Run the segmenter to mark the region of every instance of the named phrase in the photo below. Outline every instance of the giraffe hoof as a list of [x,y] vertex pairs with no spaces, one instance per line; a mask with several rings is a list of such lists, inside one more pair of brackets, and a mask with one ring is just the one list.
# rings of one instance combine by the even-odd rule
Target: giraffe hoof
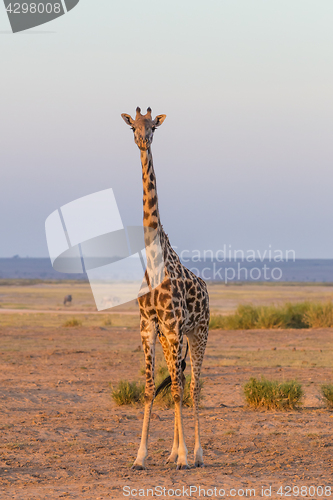
[[176,470],[189,470],[190,468],[190,466],[186,464],[177,464]]
[[195,467],[200,468],[206,467],[205,466],[203,462],[196,461],[195,463]]
[[142,465],[134,464],[133,465],[131,468],[131,470],[138,470],[136,471],[142,470],[146,470],[146,467]]
[[174,456],[169,456],[169,457],[166,462],[166,464],[172,463],[176,463],[178,458],[178,456],[176,455]]

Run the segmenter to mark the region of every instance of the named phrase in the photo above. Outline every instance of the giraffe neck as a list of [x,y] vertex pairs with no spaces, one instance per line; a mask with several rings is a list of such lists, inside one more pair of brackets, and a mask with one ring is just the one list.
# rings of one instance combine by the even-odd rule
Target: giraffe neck
[[141,150],[142,177],[143,183],[143,226],[158,230],[162,229],[159,212],[156,182],[156,178],[154,170],[151,149],[143,151]]
[[[143,184],[143,224],[144,228],[149,228],[153,230],[153,237],[154,239],[157,232],[163,255],[164,263],[166,264],[172,254],[178,260],[178,256],[172,248],[167,235],[164,230],[160,221],[160,217],[158,205],[158,200],[156,182],[156,178],[154,170],[151,149],[145,151],[141,151],[142,174]],[[159,249],[155,246],[151,248],[152,234],[150,230],[145,234],[146,250],[146,256],[147,254],[147,247],[149,247],[148,254],[151,252],[154,256],[151,255],[153,261]]]

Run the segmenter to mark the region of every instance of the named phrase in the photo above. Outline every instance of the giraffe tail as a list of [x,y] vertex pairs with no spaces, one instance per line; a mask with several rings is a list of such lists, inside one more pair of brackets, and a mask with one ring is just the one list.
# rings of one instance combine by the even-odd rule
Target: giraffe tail
[[[171,376],[169,375],[157,388],[155,393],[155,397],[160,393],[170,387],[172,382],[171,380]],[[182,372],[184,372],[186,367],[186,359],[188,352],[189,347],[189,343],[187,339],[187,342],[186,351],[183,359],[181,363]]]

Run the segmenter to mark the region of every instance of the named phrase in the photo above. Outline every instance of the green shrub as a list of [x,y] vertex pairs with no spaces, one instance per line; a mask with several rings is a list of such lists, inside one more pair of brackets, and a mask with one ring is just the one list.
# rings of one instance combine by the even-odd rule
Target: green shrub
[[271,329],[276,328],[293,329],[333,327],[333,306],[332,302],[320,303],[300,302],[302,303],[287,303],[281,306],[265,306],[239,305],[234,314],[225,316],[217,315],[211,317],[210,324],[210,329],[238,330],[239,329]]
[[327,384],[321,386],[321,391],[323,399],[327,406],[332,409],[333,407],[333,384]]
[[140,402],[144,402],[144,395],[145,385],[140,383],[132,382],[121,380],[116,388],[111,387],[111,396],[115,403],[120,406],[123,405],[129,405]]
[[103,323],[104,326],[112,326],[112,324],[111,317],[110,319],[109,317],[105,319]]
[[303,395],[301,384],[294,380],[282,382],[266,380],[263,376],[260,381],[252,377],[248,383],[246,383],[243,389],[245,398],[248,405],[254,408],[262,408],[274,410],[285,409],[294,409],[301,404],[300,401]]
[[63,327],[77,327],[82,325],[82,322],[76,319],[77,318],[73,318],[68,320],[63,323]]
[[226,328],[225,328],[226,322],[226,317],[228,316],[216,315],[211,315],[209,325],[209,329],[214,330],[212,329],[228,329]]
[[309,302],[302,302],[300,303],[287,303],[282,307],[284,315],[284,323],[283,328],[288,328],[297,329],[308,328],[309,326],[305,318],[306,312],[309,310],[310,304]]
[[333,327],[333,305],[331,301],[324,303],[310,303],[308,309],[305,313],[305,320],[310,328],[318,328]]
[[254,328],[258,321],[259,313],[259,308],[255,307],[251,305],[240,305],[237,309],[235,314],[229,318],[227,323],[230,329],[249,329]]

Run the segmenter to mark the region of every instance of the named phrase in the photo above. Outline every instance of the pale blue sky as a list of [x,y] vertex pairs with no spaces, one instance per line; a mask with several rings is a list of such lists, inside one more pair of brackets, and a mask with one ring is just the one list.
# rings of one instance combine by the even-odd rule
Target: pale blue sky
[[62,205],[82,196],[110,187],[114,189],[124,224],[140,224],[142,217],[142,195],[140,158],[131,133],[119,116],[123,112],[134,114],[136,106],[151,106],[155,114],[167,113],[167,119],[155,135],[153,150],[162,222],[173,244],[183,249],[220,249],[224,244],[243,249],[294,249],[297,257],[333,258],[332,211],[333,103],[333,0],[271,0],[161,1],[151,0],[81,0],[77,7],[61,18],[25,33],[12,35],[4,7],[0,6],[1,80],[0,88],[1,138],[0,232],[1,236],[0,256],[48,256],[43,224],[48,215]]

